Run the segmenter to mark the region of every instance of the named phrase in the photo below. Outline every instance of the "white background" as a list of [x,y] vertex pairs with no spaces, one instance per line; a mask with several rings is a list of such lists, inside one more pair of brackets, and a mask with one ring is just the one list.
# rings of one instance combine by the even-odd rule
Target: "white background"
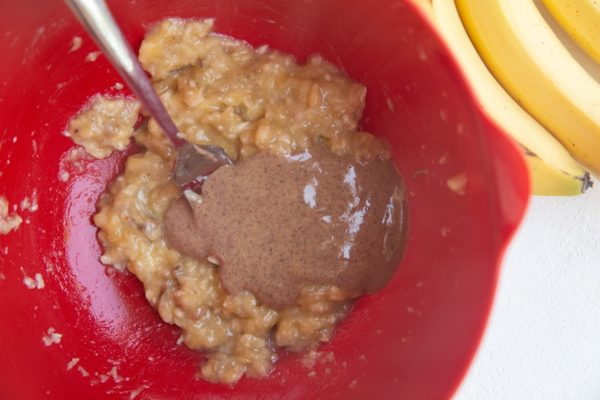
[[497,295],[487,331],[474,363],[454,400],[537,400],[600,400],[600,182],[595,182],[595,186],[581,196],[570,198],[534,197],[524,222],[505,256]]

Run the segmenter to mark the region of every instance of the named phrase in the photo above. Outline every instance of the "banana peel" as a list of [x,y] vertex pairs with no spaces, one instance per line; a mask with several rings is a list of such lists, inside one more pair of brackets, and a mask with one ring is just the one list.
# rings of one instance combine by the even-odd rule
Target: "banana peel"
[[542,0],[543,3],[559,24],[575,41],[590,57],[600,64],[600,2],[591,0]]

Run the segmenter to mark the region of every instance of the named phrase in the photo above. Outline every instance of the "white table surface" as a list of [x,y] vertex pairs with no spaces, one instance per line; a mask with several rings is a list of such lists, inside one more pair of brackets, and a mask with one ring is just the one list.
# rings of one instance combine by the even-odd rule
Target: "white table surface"
[[497,295],[486,333],[474,363],[453,400],[537,400],[600,400],[600,182],[596,182],[594,187],[581,196],[568,198],[534,197],[524,222],[505,256]]

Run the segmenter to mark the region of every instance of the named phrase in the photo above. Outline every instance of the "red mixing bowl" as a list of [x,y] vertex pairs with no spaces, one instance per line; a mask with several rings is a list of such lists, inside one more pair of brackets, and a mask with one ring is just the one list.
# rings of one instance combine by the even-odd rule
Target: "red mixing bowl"
[[[95,93],[115,93],[113,85],[121,80],[102,55],[96,62],[84,62],[85,55],[97,49],[60,0],[2,0],[0,6],[0,192],[14,205],[37,189],[40,204],[37,212],[18,211],[29,222],[0,239],[0,399],[179,399],[444,399],[452,396],[472,360],[486,324],[496,286],[501,255],[523,215],[529,193],[528,175],[519,148],[481,114],[446,47],[411,2],[394,0],[112,0],[109,5],[131,42],[138,46],[146,29],[163,17],[216,17],[216,31],[294,54],[300,61],[317,51],[369,88],[362,128],[386,138],[392,145],[395,160],[406,181],[409,197],[410,236],[406,255],[392,283],[384,291],[358,300],[350,317],[340,325],[333,341],[321,349],[333,352],[336,360],[316,365],[314,377],[300,362],[302,356],[282,354],[275,373],[263,380],[244,378],[233,388],[194,379],[202,355],[176,344],[179,330],[162,322],[144,298],[141,284],[130,273],[108,275],[99,260],[100,249],[91,220],[99,196],[122,168],[126,151],[104,160],[90,160],[65,183],[58,179],[61,160],[74,144],[61,134],[69,118]],[[44,289],[28,289],[22,279],[40,273],[46,283]],[[46,346],[43,339],[51,328],[62,335],[60,342]],[[84,38],[80,50],[69,52],[74,35]],[[466,179],[465,191],[450,189],[448,183]]]

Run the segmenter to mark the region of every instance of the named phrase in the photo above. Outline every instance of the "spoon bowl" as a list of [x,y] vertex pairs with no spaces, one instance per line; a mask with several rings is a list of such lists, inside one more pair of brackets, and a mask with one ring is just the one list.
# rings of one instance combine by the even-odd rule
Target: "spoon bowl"
[[101,49],[111,63],[159,125],[167,137],[178,151],[174,172],[174,180],[181,188],[200,190],[201,182],[207,175],[223,165],[233,163],[224,150],[217,145],[197,146],[185,141],[168,113],[134,53],[121,32],[104,0],[65,0],[65,2]]

